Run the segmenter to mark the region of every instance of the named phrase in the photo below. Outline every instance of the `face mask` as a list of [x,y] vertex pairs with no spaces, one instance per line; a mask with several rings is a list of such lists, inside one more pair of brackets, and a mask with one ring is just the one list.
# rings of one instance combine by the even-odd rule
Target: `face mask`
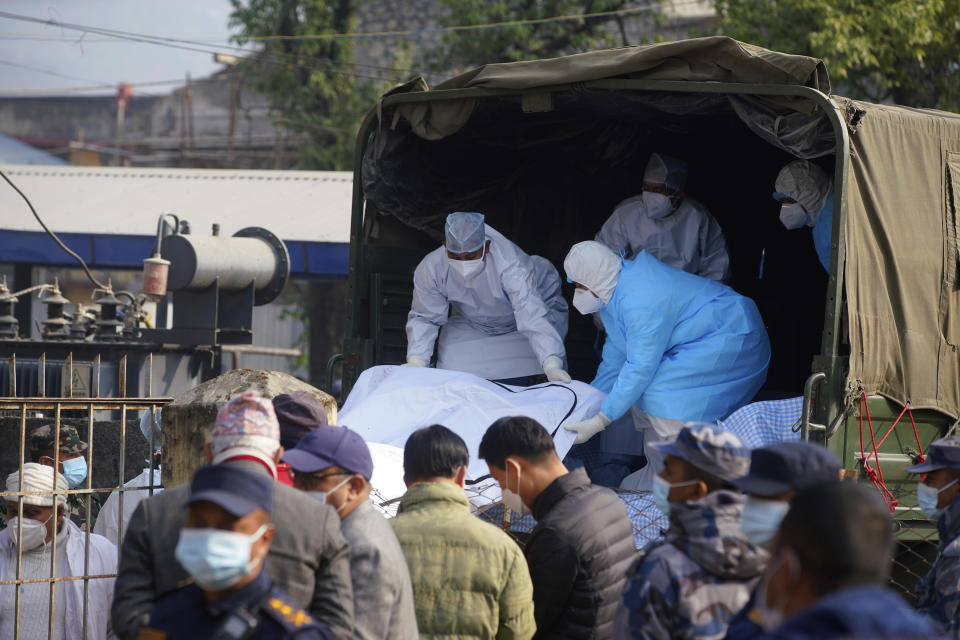
[[326,503],[326,498],[328,494],[327,492],[319,491],[305,493],[320,503]]
[[642,197],[647,213],[650,218],[657,219],[663,218],[673,212],[673,205],[671,199],[667,196],[663,194],[647,191],[643,191]]
[[573,305],[582,315],[588,315],[600,311],[603,307],[603,302],[591,292],[587,290],[579,288],[575,290],[573,298]]
[[250,558],[252,544],[264,534],[268,527],[265,523],[252,535],[216,529],[196,529],[186,528],[182,530],[175,551],[175,557],[201,588],[212,591],[223,590],[235,584],[254,570],[259,560]]
[[777,500],[760,500],[752,498],[748,498],[744,507],[741,520],[742,528],[749,542],[754,545],[763,547],[768,544],[776,534],[783,519],[789,509],[789,503]]
[[938,507],[939,497],[939,493],[945,490],[957,482],[956,478],[939,490],[922,483],[917,484],[917,499],[918,505],[925,516],[932,520],[937,520],[944,510]]
[[484,263],[483,257],[473,260],[455,260],[448,257],[448,261],[452,269],[460,274],[464,279],[470,279],[478,274],[483,269]]
[[[348,476],[348,477],[331,489],[330,491],[326,492],[326,496],[330,495],[349,482],[352,476]],[[347,506],[347,501],[344,501],[344,503],[338,507],[335,507],[338,514]],[[326,501],[326,498],[323,500]]]
[[[519,494],[514,492],[506,487],[502,492],[502,500],[504,505],[511,510],[520,514],[521,518],[531,514],[531,509],[524,504]],[[520,476],[521,474],[519,465],[512,461],[507,460],[508,467],[507,472],[506,483],[509,484],[509,467],[511,464],[516,465],[517,473],[517,491],[519,491]]]
[[782,224],[789,230],[793,230],[801,228],[809,223],[809,216],[806,210],[798,203],[782,204],[779,217]]
[[672,488],[677,487],[688,486],[696,483],[698,480],[690,480],[671,484],[659,475],[655,475],[653,479],[652,495],[656,506],[665,515],[669,516],[670,512],[670,508],[669,493]]
[[85,457],[80,457],[66,460],[62,462],[63,470],[63,475],[67,481],[70,488],[76,488],[87,478],[87,467]]
[[[20,538],[22,551],[30,551],[39,547],[45,543],[48,532],[45,524],[53,518],[53,512],[51,515],[47,520],[42,522],[34,519],[24,518],[22,522],[22,534]],[[18,542],[18,518],[14,517],[9,520],[7,525],[10,538],[15,546]]]

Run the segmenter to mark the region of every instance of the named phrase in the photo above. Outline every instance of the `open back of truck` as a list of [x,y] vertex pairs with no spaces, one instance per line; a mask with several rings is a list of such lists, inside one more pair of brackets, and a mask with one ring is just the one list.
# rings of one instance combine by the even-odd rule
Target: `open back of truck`
[[[951,113],[869,104],[831,95],[828,71],[819,59],[773,52],[721,36],[580,54],[556,59],[487,65],[460,75],[430,90],[421,78],[389,91],[369,114],[358,135],[351,230],[349,333],[344,352],[344,390],[363,370],[376,364],[401,364],[406,358],[405,324],[412,291],[412,272],[422,257],[441,243],[444,217],[455,210],[481,211],[488,223],[530,253],[544,256],[558,267],[572,243],[593,237],[619,201],[639,193],[645,159],[655,151],[686,159],[690,166],[686,192],[704,203],[723,228],[731,259],[733,289],[756,300],[770,335],[773,357],[761,399],[806,395],[801,431],[835,450],[850,473],[879,486],[897,514],[908,555],[936,532],[913,505],[914,481],[902,472],[929,442],[953,427],[960,412],[960,252],[960,116]],[[786,231],[777,219],[778,204],[770,197],[779,168],[797,158],[810,159],[833,176],[835,190],[830,271],[821,268],[808,230]],[[592,322],[572,312],[566,345],[572,375],[590,381],[598,363]],[[921,573],[925,547],[904,574]]]

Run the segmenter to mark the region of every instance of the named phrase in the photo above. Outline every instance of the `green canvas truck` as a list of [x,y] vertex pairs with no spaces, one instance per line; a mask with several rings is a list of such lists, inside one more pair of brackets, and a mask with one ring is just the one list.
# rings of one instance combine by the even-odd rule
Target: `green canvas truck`
[[[348,335],[341,358],[345,391],[366,367],[405,362],[405,322],[411,299],[413,270],[423,256],[441,242],[444,216],[454,210],[482,211],[491,225],[530,253],[545,256],[558,267],[572,243],[592,238],[618,202],[639,192],[644,163],[653,150],[686,159],[690,166],[687,192],[705,204],[724,229],[731,260],[733,288],[755,300],[767,325],[773,355],[762,399],[805,395],[802,436],[824,443],[840,456],[848,473],[885,487],[901,528],[901,586],[912,587],[911,574],[923,574],[936,528],[915,509],[915,480],[902,472],[929,442],[955,427],[960,411],[960,114],[872,104],[834,95],[822,60],[770,51],[721,36],[592,52],[554,59],[482,66],[431,88],[420,78],[387,92],[369,113],[360,130],[356,150],[349,275],[350,289]],[[809,231],[786,231],[778,220],[778,204],[770,197],[779,168],[797,158],[811,159],[833,176],[835,197],[829,274],[818,263]],[[573,312],[567,342],[570,370],[575,379],[590,380],[596,370],[595,331],[590,321]]]

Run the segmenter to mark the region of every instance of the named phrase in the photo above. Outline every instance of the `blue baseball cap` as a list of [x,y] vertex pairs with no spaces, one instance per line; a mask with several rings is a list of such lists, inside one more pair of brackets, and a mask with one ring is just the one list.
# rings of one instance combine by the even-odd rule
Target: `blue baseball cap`
[[905,468],[905,472],[923,474],[941,469],[954,468],[960,468],[960,435],[955,435],[933,441],[927,448],[925,462]]
[[775,443],[752,451],[749,473],[743,477],[730,481],[733,485],[747,493],[765,497],[775,496],[789,490],[800,490],[833,484],[840,480],[841,461],[835,455],[823,446],[800,441]]
[[265,475],[253,473],[225,464],[215,464],[203,467],[196,472],[191,484],[191,492],[187,502],[188,505],[203,501],[208,501],[218,505],[235,517],[243,517],[258,509],[263,509],[268,513],[272,513],[274,482]]
[[314,429],[300,440],[295,448],[285,452],[281,458],[297,472],[311,473],[334,466],[338,466],[351,473],[360,475],[369,481],[373,471],[373,462],[368,446],[359,434],[345,427],[339,426],[325,426]]
[[750,451],[734,433],[714,424],[690,422],[684,425],[674,442],[654,443],[650,445],[658,450],[682,459],[693,466],[722,480],[729,481],[747,474],[750,462]]

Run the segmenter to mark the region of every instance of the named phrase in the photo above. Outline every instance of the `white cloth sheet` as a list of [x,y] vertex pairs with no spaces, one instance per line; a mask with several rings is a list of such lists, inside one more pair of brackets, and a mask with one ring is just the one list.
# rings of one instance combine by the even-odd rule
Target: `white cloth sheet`
[[[361,375],[339,414],[339,423],[356,431],[370,443],[374,464],[373,478],[374,500],[390,501],[400,497],[405,490],[402,478],[402,449],[409,435],[417,429],[435,424],[443,424],[463,438],[470,453],[467,492],[473,507],[480,510],[500,500],[500,489],[492,478],[471,483],[489,474],[486,463],[476,457],[479,445],[486,428],[501,417],[523,415],[535,419],[553,434],[557,453],[562,459],[572,446],[575,435],[561,427],[562,420],[571,423],[587,419],[597,413],[605,394],[582,382],[576,381],[569,384],[547,383],[530,387],[504,387],[467,373],[441,369],[389,366],[379,366],[367,370]],[[389,470],[388,476],[377,469]]]

